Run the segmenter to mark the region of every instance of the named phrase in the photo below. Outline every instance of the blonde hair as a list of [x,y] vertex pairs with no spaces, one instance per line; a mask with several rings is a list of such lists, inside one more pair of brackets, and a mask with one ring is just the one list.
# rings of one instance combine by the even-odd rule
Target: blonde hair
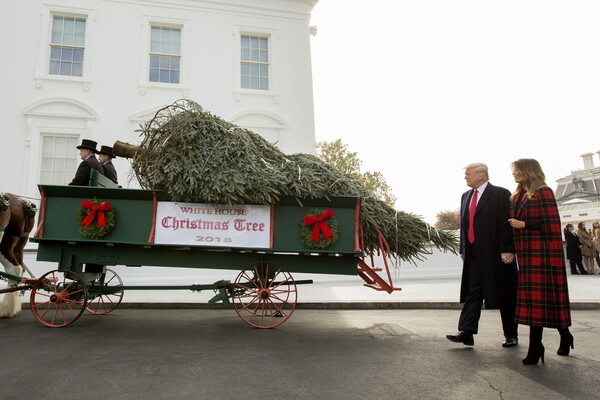
[[545,175],[538,161],[534,159],[520,159],[515,161],[511,164],[514,171],[517,171],[521,173],[523,177],[522,181],[519,183],[515,191],[511,196],[511,200],[520,192],[524,189],[529,199],[533,198],[538,189],[544,186],[547,186],[545,182]]
[[[600,225],[599,221],[594,221],[592,224],[592,233],[593,237],[598,238],[600,238]],[[596,225],[599,225],[599,227],[594,226]]]
[[483,176],[486,181],[488,181],[489,180],[488,169],[487,165],[483,163],[472,163],[463,168],[466,169],[473,169],[475,174]]

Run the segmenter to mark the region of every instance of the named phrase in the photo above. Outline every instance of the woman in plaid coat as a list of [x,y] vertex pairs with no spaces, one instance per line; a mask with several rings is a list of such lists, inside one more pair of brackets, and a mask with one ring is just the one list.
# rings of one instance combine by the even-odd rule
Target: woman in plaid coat
[[571,324],[569,297],[559,215],[553,192],[545,183],[545,176],[538,162],[533,159],[520,159],[512,163],[514,180],[519,185],[511,197],[510,222],[513,230],[519,270],[516,316],[516,323],[530,325],[530,341],[527,356],[522,360],[524,364],[537,364],[540,358],[544,363],[544,347],[542,343],[543,327],[557,328],[561,337],[558,355],[568,355],[573,345],[573,338],[568,328]]

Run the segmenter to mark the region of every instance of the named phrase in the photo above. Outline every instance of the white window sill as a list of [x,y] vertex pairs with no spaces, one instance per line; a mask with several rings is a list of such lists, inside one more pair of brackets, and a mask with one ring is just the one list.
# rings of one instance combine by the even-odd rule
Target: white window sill
[[190,87],[179,84],[162,83],[154,82],[146,82],[138,84],[138,88],[140,95],[144,96],[148,94],[152,89],[161,90],[177,90],[181,91],[183,98],[188,98],[191,90]]
[[258,96],[267,97],[271,97],[274,104],[279,104],[280,100],[280,94],[270,90],[266,90],[244,89],[239,89],[232,92],[234,100],[237,102],[239,102],[243,96],[252,97]]
[[83,91],[88,92],[90,91],[93,81],[84,77],[79,77],[60,75],[54,75],[49,74],[45,75],[36,75],[34,79],[37,89],[43,89],[45,84],[47,81],[62,82],[67,82],[77,84],[81,84]]

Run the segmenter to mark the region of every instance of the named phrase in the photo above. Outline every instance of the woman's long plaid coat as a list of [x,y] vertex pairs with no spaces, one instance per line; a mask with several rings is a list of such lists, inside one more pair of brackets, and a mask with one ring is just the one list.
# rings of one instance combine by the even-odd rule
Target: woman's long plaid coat
[[534,197],[530,200],[523,191],[512,199],[510,213],[511,217],[525,222],[527,226],[523,229],[513,229],[516,250],[519,269],[517,299],[516,322],[525,325],[555,328],[565,328],[571,326],[571,321],[568,288],[562,241],[560,219],[554,195],[550,187],[544,186],[537,191]]

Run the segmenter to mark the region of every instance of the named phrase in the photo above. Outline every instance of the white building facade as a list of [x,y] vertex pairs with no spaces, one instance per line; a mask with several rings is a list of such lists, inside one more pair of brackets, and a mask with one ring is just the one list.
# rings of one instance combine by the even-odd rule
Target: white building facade
[[[581,155],[583,163],[583,169],[571,171],[570,175],[557,180],[557,187],[555,192],[561,219],[563,226],[570,223],[576,226],[580,222],[585,222],[587,228],[591,228],[593,221],[600,221],[600,166],[595,166],[594,161],[594,153],[586,153]],[[600,150],[596,153],[600,156]]]
[[[76,147],[84,137],[110,147],[117,140],[136,144],[140,142],[139,125],[151,118],[158,109],[181,98],[194,100],[207,110],[225,119],[262,135],[286,153],[315,153],[314,117],[310,49],[310,14],[317,0],[29,0],[4,2],[3,7],[4,22],[1,29],[0,48],[3,60],[0,64],[0,81],[3,95],[0,99],[1,130],[0,191],[33,197],[38,197],[37,184],[67,184],[72,178],[79,162]],[[128,181],[130,163],[126,160],[115,159],[120,185],[136,187],[136,183]]]

